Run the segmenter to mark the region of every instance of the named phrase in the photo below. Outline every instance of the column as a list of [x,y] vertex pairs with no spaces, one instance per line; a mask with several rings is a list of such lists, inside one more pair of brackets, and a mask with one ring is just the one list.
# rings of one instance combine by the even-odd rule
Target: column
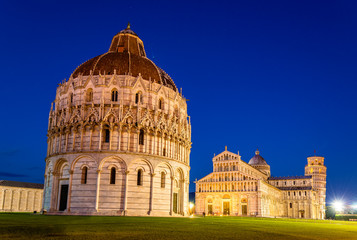
[[[26,194],[26,198],[25,211],[29,210],[28,209],[28,203],[29,191],[27,191]],[[52,203],[51,206],[52,208]]]
[[33,209],[31,210],[35,211],[36,197],[36,193],[34,190],[33,204]]
[[65,151],[69,150],[68,149],[68,136],[69,134],[67,129],[66,133],[65,146]]
[[130,135],[131,137],[130,131],[131,133],[130,126],[127,131],[128,135],[127,142],[127,151],[129,151],[130,141]]
[[57,137],[55,133],[54,135],[54,143],[53,152],[56,153]]
[[124,208],[123,206],[124,212],[124,217],[127,213],[127,199],[128,185],[128,181],[129,171],[125,171],[125,180],[124,195]]
[[112,150],[112,141],[113,129],[114,129],[111,125],[109,130],[110,132],[109,146],[109,150]]
[[74,130],[73,131],[73,135],[72,146],[72,150],[75,150],[75,142],[77,131],[77,129],[76,129]]
[[85,131],[85,127],[81,127],[81,135],[80,146],[80,150],[83,150],[83,136]]
[[13,196],[14,190],[11,190],[10,195],[10,211],[14,210],[13,209]]
[[152,144],[153,150],[152,154],[154,154],[155,156],[156,152],[156,135],[157,133],[156,130],[153,134],[153,140]]
[[69,183],[68,195],[67,204],[67,212],[70,212],[71,202],[71,194],[72,186],[73,174],[73,170],[70,170],[69,173],[70,174]]
[[101,170],[97,170],[97,177],[96,192],[96,198],[95,209],[98,213],[99,202],[100,186],[100,176]]
[[149,133],[147,130],[144,135],[145,142],[144,151],[146,153],[147,153],[148,147],[148,141]]
[[19,191],[18,199],[17,204],[17,210],[20,211],[20,205],[21,195],[22,191]]
[[163,154],[163,135],[161,132],[161,141],[159,149],[159,154],[157,154],[162,156]]
[[91,150],[92,142],[92,141],[93,127],[90,127],[90,137],[89,146],[89,150]]
[[99,137],[99,144],[98,149],[101,150],[102,142],[102,125],[100,125],[99,132],[100,130]]
[[121,149],[121,126],[119,126],[118,129],[118,146],[117,150],[120,151]]
[[175,177],[171,176],[171,182],[170,197],[170,215],[173,215],[173,188],[174,178]]
[[5,196],[5,191],[3,188],[2,192],[2,196],[0,204],[2,210],[3,208],[4,210]]
[[151,173],[150,176],[151,176],[151,180],[150,195],[150,201],[149,212],[149,216],[152,213],[153,209],[153,197],[154,181],[154,176],[156,175],[155,173]]

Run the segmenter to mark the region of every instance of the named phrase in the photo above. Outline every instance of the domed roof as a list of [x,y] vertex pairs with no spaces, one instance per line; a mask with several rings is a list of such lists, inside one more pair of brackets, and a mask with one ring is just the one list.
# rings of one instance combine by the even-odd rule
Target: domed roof
[[253,165],[268,165],[267,163],[262,156],[259,155],[259,151],[258,149],[255,153],[255,156],[252,158],[250,160],[248,164]]
[[117,75],[130,75],[136,77],[140,75],[145,79],[158,83],[177,91],[176,85],[168,74],[160,68],[155,65],[151,60],[147,58],[142,40],[137,35],[137,34],[130,29],[130,24],[128,24],[127,28],[121,31],[113,37],[111,45],[108,52],[93,58],[85,62],[75,69],[75,70],[72,74],[73,79],[79,76],[84,76],[104,74],[114,74],[115,71]]

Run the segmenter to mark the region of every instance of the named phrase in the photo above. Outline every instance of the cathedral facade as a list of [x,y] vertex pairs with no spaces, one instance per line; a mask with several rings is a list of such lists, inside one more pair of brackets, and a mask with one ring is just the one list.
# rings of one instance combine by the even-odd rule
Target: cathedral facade
[[258,151],[248,163],[242,160],[240,155],[230,152],[226,150],[213,158],[213,172],[196,182],[196,197],[195,201],[196,213],[208,215],[256,216],[263,217],[281,217],[298,218],[321,219],[325,219],[326,179],[326,167],[324,164],[324,158],[316,156],[308,157],[304,176],[286,177],[271,177],[270,171],[270,167]]
[[108,52],[93,58],[80,65],[71,75],[68,81],[63,81],[57,88],[56,95],[49,114],[48,131],[43,210],[55,214],[122,215],[145,216],[149,215],[168,216],[187,215],[189,210],[188,202],[191,138],[191,125],[187,110],[186,100],[169,75],[147,58],[143,43],[136,33],[132,31],[129,26],[114,36]]

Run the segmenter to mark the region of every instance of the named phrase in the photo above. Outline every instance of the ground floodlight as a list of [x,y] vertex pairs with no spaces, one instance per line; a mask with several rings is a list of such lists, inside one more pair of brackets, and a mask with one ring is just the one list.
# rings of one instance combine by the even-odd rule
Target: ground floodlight
[[338,200],[334,201],[332,205],[336,212],[337,211],[342,211],[344,208],[344,203],[342,201]]

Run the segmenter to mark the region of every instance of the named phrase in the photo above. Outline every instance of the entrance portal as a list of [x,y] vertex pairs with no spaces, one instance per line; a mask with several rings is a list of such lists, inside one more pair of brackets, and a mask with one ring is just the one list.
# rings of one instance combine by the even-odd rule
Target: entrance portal
[[64,185],[61,185],[60,198],[59,211],[63,211],[67,209],[68,190],[68,184]]
[[209,204],[208,207],[208,214],[211,215],[213,214],[213,208],[212,204]]
[[173,211],[174,213],[178,213],[178,194],[177,193],[173,193]]
[[247,215],[247,205],[242,205],[242,215]]
[[223,202],[223,214],[226,215],[230,215],[230,203],[228,202]]

